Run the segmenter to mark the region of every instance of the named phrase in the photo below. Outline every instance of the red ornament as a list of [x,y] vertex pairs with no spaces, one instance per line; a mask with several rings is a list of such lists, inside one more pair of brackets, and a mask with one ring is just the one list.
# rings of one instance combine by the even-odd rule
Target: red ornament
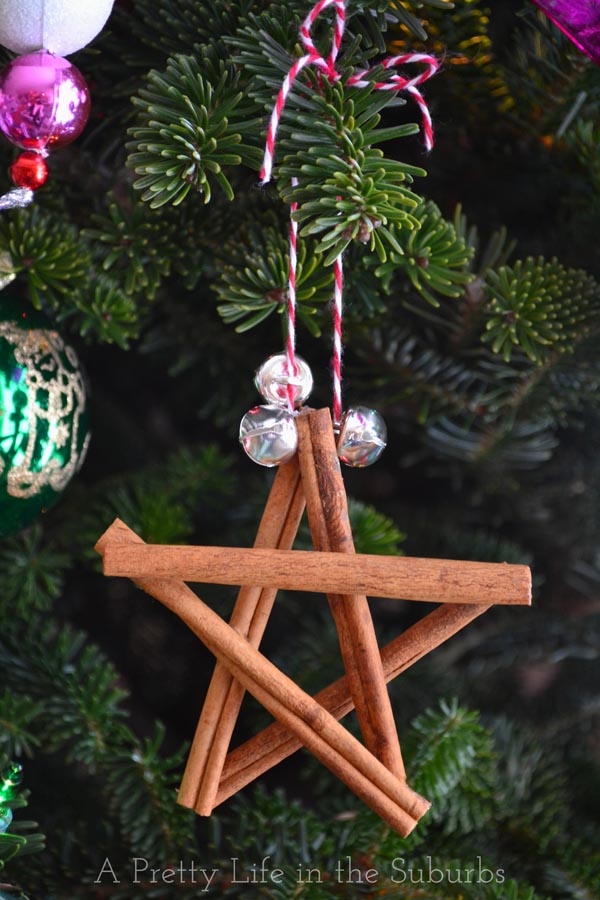
[[25,151],[18,157],[12,165],[10,171],[13,182],[18,187],[23,188],[27,188],[34,191],[43,186],[47,179],[48,175],[48,168],[45,159],[41,154],[34,151]]

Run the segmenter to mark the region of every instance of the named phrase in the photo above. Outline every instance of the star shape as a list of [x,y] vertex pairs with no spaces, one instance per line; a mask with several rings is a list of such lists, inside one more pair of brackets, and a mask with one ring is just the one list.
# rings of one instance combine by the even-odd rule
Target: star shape
[[[118,519],[96,544],[107,575],[126,576],[177,614],[218,658],[179,791],[179,803],[209,816],[215,807],[301,747],[305,746],[401,835],[409,835],[430,804],[408,786],[386,684],[496,603],[530,604],[532,579],[526,566],[356,555],[329,410],[305,411],[297,416],[299,447],[297,457],[278,470],[252,549],[147,545]],[[279,588],[326,592],[339,637],[346,675],[312,698],[258,651]],[[441,605],[381,650],[377,641],[366,595],[440,601]],[[228,749],[246,689],[278,720],[232,752]],[[229,625],[188,588],[185,581],[242,585]],[[291,550],[306,505],[314,549],[308,552]],[[337,722],[355,707],[365,745]]]

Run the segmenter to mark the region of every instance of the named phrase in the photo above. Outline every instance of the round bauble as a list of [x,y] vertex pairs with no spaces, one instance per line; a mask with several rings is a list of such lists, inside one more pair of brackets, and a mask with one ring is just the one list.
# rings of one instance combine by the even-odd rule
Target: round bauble
[[377,411],[363,406],[359,406],[347,410],[341,422],[337,451],[339,457],[343,463],[351,467],[361,468],[371,465],[379,459],[387,444],[387,430],[384,420]]
[[313,386],[313,377],[310,369],[304,358],[295,355],[296,375],[287,371],[289,367],[286,354],[281,353],[271,356],[260,366],[255,375],[255,385],[258,391],[269,404],[288,406],[290,395],[288,385],[292,386],[292,397],[294,405],[300,405],[309,397]]
[[85,127],[90,111],[90,96],[85,80],[77,68],[67,60],[44,51],[39,51],[15,59],[0,71],[0,129],[12,143],[29,150],[50,150],[66,145],[75,139]]
[[294,416],[287,411],[277,406],[257,406],[250,410],[243,418],[240,425],[239,439],[246,453],[254,462],[267,467],[272,467],[289,461],[296,453],[298,442],[297,428]]
[[85,46],[101,31],[111,12],[114,0],[0,0],[0,43],[17,54],[22,54],[41,49],[45,49],[62,56],[71,54]]
[[0,293],[0,538],[16,533],[34,521],[38,514],[56,502],[66,486],[83,462],[89,440],[86,389],[75,351],[65,342],[43,314],[4,293]]
[[13,818],[12,810],[7,806],[0,806],[0,834],[5,833],[9,828]]

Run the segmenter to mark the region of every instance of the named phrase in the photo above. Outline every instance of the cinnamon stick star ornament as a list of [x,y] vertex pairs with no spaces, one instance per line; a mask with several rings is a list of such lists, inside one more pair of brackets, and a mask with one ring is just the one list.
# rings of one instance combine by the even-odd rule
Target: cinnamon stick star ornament
[[[298,413],[298,455],[279,468],[260,524],[253,549],[155,546],[146,544],[122,522],[116,519],[95,547],[103,558],[104,574],[131,578],[138,586],[176,613],[213,653],[217,660],[179,792],[179,803],[209,816],[215,807],[301,747],[306,747],[400,835],[409,835],[431,804],[408,786],[386,684],[495,604],[531,604],[531,574],[526,566],[356,555],[330,414],[326,409]],[[275,666],[258,650],[279,588],[326,592],[338,633],[346,675],[312,698]],[[436,609],[381,650],[377,642],[366,594],[441,603]],[[277,719],[275,723],[233,751],[228,748],[246,689]],[[199,598],[184,581],[242,585],[229,625]],[[308,553],[291,550],[305,507],[315,550]],[[337,721],[355,707],[365,745]]]

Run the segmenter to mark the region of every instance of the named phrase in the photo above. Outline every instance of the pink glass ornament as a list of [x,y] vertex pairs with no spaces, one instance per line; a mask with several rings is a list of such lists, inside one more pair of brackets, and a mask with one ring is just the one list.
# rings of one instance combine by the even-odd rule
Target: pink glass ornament
[[0,129],[11,142],[25,149],[49,150],[66,145],[75,139],[85,127],[90,111],[90,97],[87,85],[79,70],[66,59],[53,55],[43,49],[17,58],[0,71]]
[[592,59],[595,63],[600,65],[600,0],[534,0],[537,6],[560,28],[575,45]]

